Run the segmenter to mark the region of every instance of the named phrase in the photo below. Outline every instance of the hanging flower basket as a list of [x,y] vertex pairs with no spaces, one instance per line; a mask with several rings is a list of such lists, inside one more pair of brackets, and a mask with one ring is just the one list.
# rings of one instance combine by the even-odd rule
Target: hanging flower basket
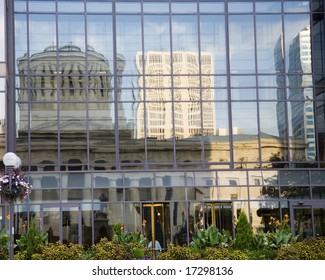
[[[12,201],[16,201],[17,199],[22,200],[26,198],[27,196],[31,191],[32,185],[25,181],[22,175],[20,175],[20,170],[16,169],[11,173],[9,173],[5,172],[1,178],[0,176],[0,196],[5,200],[9,202]],[[11,177],[11,188],[10,185],[10,175]]]

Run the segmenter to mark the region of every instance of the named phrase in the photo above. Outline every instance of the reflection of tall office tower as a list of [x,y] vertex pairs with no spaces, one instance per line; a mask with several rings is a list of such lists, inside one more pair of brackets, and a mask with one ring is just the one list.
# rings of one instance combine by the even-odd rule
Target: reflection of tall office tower
[[[211,135],[215,134],[215,111],[213,101],[213,88],[214,84],[213,73],[213,62],[211,53],[201,53],[199,63],[199,57],[197,53],[186,51],[177,51],[173,52],[173,98],[174,102],[172,105],[171,74],[171,58],[169,52],[149,51],[143,57],[142,53],[138,53],[136,59],[137,67],[140,74],[146,77],[143,85],[142,77],[139,78],[140,96],[141,101],[146,100],[146,137],[154,137],[158,139],[173,138],[172,115],[174,111],[175,138],[181,139],[202,134],[201,120],[203,115],[203,127],[205,135]],[[145,137],[144,128],[144,104],[140,103],[137,109],[137,138]],[[205,74],[210,76],[203,76],[200,82],[199,74]],[[206,101],[201,104],[200,100]]]
[[278,74],[276,78],[277,86],[277,99],[278,101],[276,107],[277,119],[278,131],[280,139],[284,140],[287,139],[288,133],[287,135],[286,112],[286,106],[284,101],[286,100],[285,82],[284,69],[284,60],[283,39],[283,35],[280,35],[275,46],[274,51],[275,69]]
[[[110,70],[108,61],[99,53],[95,52],[92,48],[88,47],[87,54],[82,52],[80,48],[72,45],[68,45],[58,49],[54,46],[47,47],[43,52],[34,54],[30,57],[24,56],[17,60],[20,77],[19,108],[19,132],[27,131],[31,128],[34,132],[38,131],[55,133],[58,128],[58,119],[60,122],[60,130],[68,132],[86,131],[86,112],[88,109],[89,130],[92,131],[107,129],[112,130],[113,125],[111,116],[112,98]],[[28,113],[28,101],[30,101],[30,116]],[[58,102],[60,100],[60,108],[57,108]],[[32,89],[30,92],[27,91],[28,87]]]
[[295,139],[303,139],[307,145],[305,152],[305,156],[307,160],[311,161],[315,160],[316,155],[315,144],[315,136],[313,98],[312,80],[311,71],[311,50],[310,27],[308,26],[297,35],[293,40],[289,48],[288,83],[289,81],[289,98],[291,102],[291,114],[292,134]]

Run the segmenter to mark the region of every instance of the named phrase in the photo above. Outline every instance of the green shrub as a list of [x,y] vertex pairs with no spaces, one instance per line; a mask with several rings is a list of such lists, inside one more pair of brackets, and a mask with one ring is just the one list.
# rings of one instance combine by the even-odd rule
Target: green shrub
[[39,253],[39,249],[38,246],[41,245],[47,245],[48,243],[48,237],[47,233],[44,233],[37,229],[33,217],[30,222],[29,229],[22,235],[20,239],[15,241],[20,252],[24,252],[22,253],[17,255],[18,260],[19,259],[26,259],[30,260],[31,259],[33,254],[35,253]]
[[200,251],[194,248],[189,247],[185,246],[181,246],[170,244],[169,243],[167,251],[165,252],[160,253],[156,258],[158,260],[198,260],[202,259],[202,257]]
[[113,228],[114,229],[113,240],[115,240],[120,244],[134,243],[140,245],[136,247],[146,247],[146,237],[145,237],[139,233],[134,232],[130,232],[126,230],[123,229],[123,225],[120,223],[116,223]]
[[192,238],[191,246],[194,248],[200,249],[204,249],[208,247],[231,247],[233,242],[231,235],[229,231],[223,230],[220,232],[214,225],[210,225],[207,229],[196,230],[195,233]]
[[288,246],[296,242],[298,237],[299,236],[293,237],[292,232],[285,229],[279,228],[281,229],[276,229],[276,231],[275,232],[271,232],[267,234],[268,243],[268,247],[278,249],[284,246]]
[[316,238],[312,238],[298,242],[287,247],[282,247],[280,248],[276,259],[279,260],[325,260],[325,237],[320,237]]
[[116,240],[109,241],[107,238],[102,238],[99,243],[92,246],[93,255],[91,259],[96,260],[132,260],[141,258],[145,258],[147,257],[146,253],[148,253],[144,247],[140,247],[138,243],[127,243],[121,244]]
[[234,245],[236,249],[243,250],[248,250],[252,248],[253,236],[253,232],[250,224],[247,217],[246,213],[243,211],[241,211],[238,220],[236,224],[236,234],[235,243]]
[[257,250],[262,250],[268,247],[269,245],[269,241],[266,233],[262,231],[259,231],[258,233],[253,236],[252,241],[252,246]]
[[204,251],[203,255],[203,259],[206,260],[247,260],[248,258],[248,256],[243,252],[239,250],[234,250],[227,248],[208,248]]
[[261,231],[253,236],[252,243],[252,249],[254,249],[258,251],[261,250],[270,250],[274,249],[276,250],[284,246],[289,246],[294,243],[297,242],[298,237],[294,237],[291,232],[286,229],[282,228],[279,228],[274,231],[265,233]]
[[4,260],[8,259],[9,254],[8,253],[8,243],[10,238],[8,234],[7,235],[3,229],[1,229],[0,232],[0,260]]
[[84,260],[85,258],[84,250],[82,245],[76,244],[68,244],[70,245],[63,244],[58,241],[59,242],[53,243],[48,244],[50,245],[39,245],[38,250],[41,252],[32,255],[32,260]]
[[262,248],[264,249],[260,249],[250,250],[246,251],[247,257],[248,255],[248,259],[253,260],[272,260],[276,259],[278,252],[278,250],[274,249],[270,250],[269,248]]

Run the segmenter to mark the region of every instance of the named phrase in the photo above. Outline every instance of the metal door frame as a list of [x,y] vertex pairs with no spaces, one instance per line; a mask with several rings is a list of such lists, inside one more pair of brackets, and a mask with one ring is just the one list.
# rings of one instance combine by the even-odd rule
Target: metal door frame
[[296,235],[295,228],[294,219],[295,221],[294,210],[297,209],[310,209],[311,211],[311,217],[312,231],[314,238],[316,235],[316,233],[314,217],[314,209],[317,208],[324,208],[325,210],[325,200],[291,200],[288,202],[289,204],[290,218],[291,230],[294,237]]
[[[228,232],[230,232],[235,238],[235,228],[233,223],[234,211],[234,203],[233,205],[232,201],[226,201],[215,200],[211,201],[203,201],[203,211],[204,223],[204,227],[208,226],[207,225],[206,216],[207,206],[214,206],[212,207],[218,206],[219,203],[219,207],[225,205],[229,205],[231,210],[232,230]],[[221,223],[221,216],[222,218],[221,212],[218,213],[220,213],[219,217]],[[215,214],[211,214],[211,220],[214,215]],[[220,228],[215,225],[217,229],[218,228],[220,231]],[[221,228],[221,225],[220,226]]]
[[[163,218],[162,220],[164,224],[162,229],[164,237],[164,243],[167,239],[167,235],[170,234],[169,232],[164,229],[168,229],[169,224],[167,223],[170,223],[170,202],[143,202],[145,203],[141,203],[142,219],[143,220],[144,220],[144,216],[143,209],[146,207],[150,207],[151,227],[151,231],[152,237],[151,237],[153,245],[152,249],[154,250],[155,244],[154,240],[156,240],[155,235],[155,222],[151,222],[155,220],[155,212],[154,214],[155,207],[159,207],[158,206],[162,207],[163,213]],[[165,210],[167,206],[169,213],[169,217],[166,217],[166,215]],[[164,247],[164,244],[161,244],[162,247]],[[168,218],[168,220],[165,219]]]

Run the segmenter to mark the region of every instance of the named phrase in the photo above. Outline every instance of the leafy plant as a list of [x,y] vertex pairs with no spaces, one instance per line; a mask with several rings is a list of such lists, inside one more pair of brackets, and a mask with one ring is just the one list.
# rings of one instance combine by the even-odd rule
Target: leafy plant
[[236,225],[236,233],[235,244],[235,248],[242,250],[246,250],[251,248],[252,247],[253,237],[253,232],[250,224],[247,217],[246,213],[243,211],[241,211]]
[[279,249],[283,246],[288,246],[292,243],[296,242],[298,238],[298,236],[293,237],[290,231],[289,233],[288,230],[281,228],[282,229],[277,229],[275,230],[277,231],[268,233],[267,237],[269,241],[268,247],[273,248]]
[[230,231],[222,230],[221,232],[213,225],[211,225],[206,229],[198,230],[197,228],[196,231],[194,235],[192,240],[191,245],[194,248],[200,249],[204,249],[207,247],[227,247],[232,246],[232,238],[229,232]]
[[156,257],[157,260],[198,260],[202,259],[202,254],[201,256],[200,250],[195,249],[190,247],[171,244],[169,244],[166,252],[163,252]]
[[253,236],[252,243],[253,247],[257,250],[260,250],[268,247],[269,243],[269,241],[266,233],[262,231],[259,231],[258,233]]
[[41,244],[37,247],[39,252],[32,255],[32,260],[82,260],[86,259],[86,256],[82,245],[76,244],[68,244],[70,245],[63,244],[58,241],[58,242],[54,243],[51,243],[47,245]]
[[142,235],[139,233],[134,232],[130,232],[126,230],[124,230],[123,225],[120,223],[115,223],[113,230],[114,228],[113,240],[115,240],[120,244],[127,244],[132,242],[133,243],[139,244],[141,246],[145,247],[146,245],[146,237]]
[[293,244],[290,246],[281,247],[279,250],[276,260],[325,260],[325,238],[323,237],[316,237],[318,238],[313,237],[313,238],[303,240],[302,242],[298,242]]
[[126,243],[122,244],[115,240],[110,241],[105,237],[100,240],[100,242],[92,246],[93,255],[91,259],[96,260],[133,260],[141,258],[146,258],[146,252],[145,248],[138,247],[135,243]]
[[8,259],[8,243],[10,238],[8,234],[5,233],[5,230],[1,229],[0,232],[0,260],[3,260]]
[[269,248],[265,248],[261,249],[251,250],[245,252],[247,255],[249,260],[272,260],[276,259],[278,252],[279,251],[274,249],[270,250]]
[[35,222],[33,217],[30,221],[30,224],[28,230],[23,234],[19,240],[16,240],[16,243],[19,250],[25,254],[19,254],[24,258],[29,260],[31,259],[33,254],[39,252],[39,250],[38,246],[41,245],[47,245],[48,243],[48,237],[47,233],[42,232],[36,228]]
[[208,248],[204,251],[203,255],[203,259],[206,260],[247,260],[248,258],[248,256],[243,252],[239,250],[235,250],[228,248]]

